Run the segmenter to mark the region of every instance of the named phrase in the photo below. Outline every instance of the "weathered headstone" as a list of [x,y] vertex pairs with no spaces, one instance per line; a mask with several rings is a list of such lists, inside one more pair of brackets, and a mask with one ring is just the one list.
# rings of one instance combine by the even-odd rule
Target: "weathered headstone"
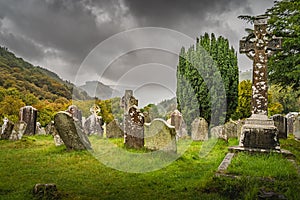
[[244,126],[245,122],[245,120],[238,120],[237,123],[237,136],[240,141],[240,139],[242,131],[242,127]]
[[254,22],[254,30],[253,34],[240,41],[240,53],[245,53],[249,58],[253,60],[253,68],[252,91],[252,116],[245,121],[245,124],[242,128],[242,132],[240,140],[240,146],[248,148],[254,148],[267,149],[280,150],[278,139],[278,131],[274,124],[274,120],[268,119],[267,113],[268,103],[267,65],[267,59],[273,51],[281,48],[281,39],[270,35],[267,30],[267,16],[256,16]]
[[76,105],[70,105],[66,111],[67,112],[71,114],[74,119],[79,121],[81,126],[82,126],[82,114],[81,109],[80,111]]
[[145,123],[151,123],[152,120],[151,119],[149,112],[145,111],[143,113],[145,121]]
[[86,134],[89,135],[97,135],[101,137],[103,136],[103,131],[102,127],[103,123],[102,122],[102,118],[101,116],[97,116],[93,114],[86,119],[86,120],[84,124],[84,129]]
[[14,123],[10,121],[10,120],[5,117],[3,120],[3,123],[0,137],[1,139],[5,139],[8,140],[10,138],[13,131]]
[[293,124],[293,132],[296,139],[300,140],[300,117],[298,114],[296,118],[295,116],[295,120]]
[[192,129],[191,134],[192,140],[197,141],[204,141],[208,140],[208,124],[204,118],[198,117],[192,122]]
[[129,110],[127,115],[124,115],[125,119],[125,129],[124,134],[125,146],[130,148],[134,148],[138,149],[144,147],[144,117],[143,115],[137,107],[138,106],[132,106]]
[[224,124],[224,130],[226,135],[228,139],[231,138],[238,138],[237,122],[233,121],[230,121]]
[[45,132],[44,126],[43,128],[39,122],[37,122],[36,125],[36,134],[39,135],[46,135],[46,130]]
[[124,114],[127,114],[129,110],[132,106],[138,106],[138,101],[133,95],[133,91],[131,90],[125,90],[125,95],[122,97],[121,102],[121,106],[124,110]]
[[79,121],[75,120],[71,114],[67,112],[61,111],[54,116],[54,125],[60,137],[68,149],[80,150],[87,149],[91,149],[91,145],[89,140],[85,133],[84,133]]
[[289,113],[286,115],[287,121],[287,130],[288,134],[293,134],[293,126],[295,119],[296,113]]
[[180,130],[182,123],[183,117],[182,119],[182,114],[177,110],[176,110],[172,113],[171,114],[171,125],[174,126],[177,134],[180,135]]
[[176,153],[177,151],[176,138],[176,134],[175,127],[170,125],[165,121],[161,119],[155,119],[150,123],[145,124],[145,147],[152,150],[161,150],[167,152]]
[[60,146],[64,144],[64,143],[60,137],[55,127],[54,122],[55,121],[52,121],[47,125],[45,130],[47,135],[52,135],[54,140],[55,146]]
[[226,140],[224,141],[228,141],[228,138],[225,132],[224,125],[221,125],[213,127],[210,129],[210,134],[212,138],[216,138]]
[[14,123],[16,124],[14,125],[12,133],[9,139],[14,141],[19,140],[21,139],[26,129],[27,124],[25,123],[27,122],[16,122],[18,123]]
[[36,130],[37,114],[37,109],[31,106],[25,106],[20,109],[20,114],[19,118],[20,120],[18,121],[22,121],[26,122],[27,126],[25,131],[24,134],[25,135],[34,135],[36,134]]
[[112,121],[106,126],[106,137],[109,138],[120,138],[124,137],[124,133],[123,130],[122,130],[120,125],[116,119]]
[[84,125],[84,129],[86,134],[89,135],[97,135],[102,137],[103,135],[103,133],[102,124],[103,126],[102,117],[98,115],[101,111],[100,107],[96,105],[94,105],[94,106],[90,108],[91,115],[85,120]]
[[270,118],[274,121],[274,124],[278,130],[278,138],[281,139],[286,139],[287,137],[287,119],[283,116],[279,114],[275,115]]

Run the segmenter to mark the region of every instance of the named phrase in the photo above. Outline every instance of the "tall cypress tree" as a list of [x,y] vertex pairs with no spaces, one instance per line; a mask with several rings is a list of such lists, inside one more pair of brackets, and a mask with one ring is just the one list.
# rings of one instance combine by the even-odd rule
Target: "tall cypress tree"
[[[210,35],[206,33],[203,35],[196,39],[196,45],[191,47],[187,50],[183,48],[181,49],[177,71],[177,96],[178,108],[182,113],[188,126],[197,117],[204,117],[211,125],[219,125],[220,122],[229,120],[231,116],[235,111],[238,103],[238,76],[237,55],[235,51],[232,47],[230,48],[228,40],[222,37],[216,38],[214,34]],[[226,115],[222,109],[227,101]],[[213,119],[212,116],[217,116],[224,117],[224,119]],[[226,93],[226,96],[222,92],[222,86]]]

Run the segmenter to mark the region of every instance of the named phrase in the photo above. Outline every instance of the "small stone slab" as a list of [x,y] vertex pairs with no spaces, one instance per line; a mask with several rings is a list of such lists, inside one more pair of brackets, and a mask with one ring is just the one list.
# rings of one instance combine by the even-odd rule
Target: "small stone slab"
[[118,120],[114,120],[110,122],[106,127],[106,137],[109,138],[120,138],[124,137],[124,133],[119,124],[117,121]]
[[233,153],[227,153],[221,164],[220,164],[218,168],[218,172],[223,173],[221,172],[225,172],[231,162],[231,161],[235,154]]
[[37,185],[36,183],[33,189],[33,194],[36,199],[47,199],[56,200],[61,199],[57,189],[56,185],[52,183],[46,184],[42,184],[38,183]]
[[241,152],[258,153],[278,153],[284,155],[286,157],[294,157],[294,153],[293,155],[290,151],[283,149],[278,150],[272,149],[264,149],[254,148],[250,148],[238,146],[233,146],[228,148],[230,152],[234,152],[233,153],[237,152]]

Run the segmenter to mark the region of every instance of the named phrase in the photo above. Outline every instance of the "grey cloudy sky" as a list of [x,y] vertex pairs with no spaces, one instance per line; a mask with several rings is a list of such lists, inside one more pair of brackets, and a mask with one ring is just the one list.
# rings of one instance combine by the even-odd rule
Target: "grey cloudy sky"
[[[105,51],[100,51],[98,63],[85,68],[82,64],[93,49],[99,47],[100,43],[124,31],[144,27],[160,27],[177,31],[187,35],[195,41],[196,37],[202,35],[206,32],[226,37],[234,48],[238,51],[238,42],[245,34],[244,28],[251,26],[236,17],[240,15],[253,15],[262,14],[273,5],[273,0],[0,0],[0,45],[8,47],[12,51],[35,65],[50,69],[66,80],[80,84],[91,79],[98,79],[107,84],[116,84],[124,79],[123,84],[132,85],[137,91],[143,84],[147,89],[150,83],[159,84],[166,88],[171,87],[170,91],[174,91],[176,77],[174,77],[177,60],[176,54],[152,49],[131,51],[115,60],[111,60],[104,65],[102,61],[106,59],[111,59],[110,54],[115,54],[115,49],[121,49],[125,46],[133,46],[134,40],[139,40],[140,35],[128,39],[116,40],[112,46],[107,45]],[[239,70],[245,70],[251,68],[251,63],[243,54],[239,59]],[[157,77],[168,80],[171,85],[157,83]],[[139,76],[145,73],[147,81],[143,83],[139,82]],[[147,33],[143,39],[152,40],[152,36]],[[149,68],[157,69],[152,72]],[[160,73],[159,66],[163,68]],[[134,67],[138,70],[130,70]],[[152,65],[148,63],[158,63]],[[155,77],[152,81],[150,77]],[[109,68],[106,64],[110,63]]]

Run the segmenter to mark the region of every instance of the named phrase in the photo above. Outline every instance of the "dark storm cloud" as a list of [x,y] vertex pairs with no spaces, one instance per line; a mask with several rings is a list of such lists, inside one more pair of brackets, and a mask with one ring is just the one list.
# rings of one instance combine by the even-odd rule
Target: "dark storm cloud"
[[[89,52],[98,44],[104,40],[115,34],[128,29],[136,27],[151,26],[169,28],[179,31],[194,38],[206,32],[213,32],[217,35],[222,35],[228,38],[231,44],[235,44],[237,50],[238,41],[243,28],[236,18],[238,14],[254,14],[259,7],[262,10],[271,4],[272,0],[0,0],[0,45],[4,45],[17,54],[34,63],[53,70],[65,79],[72,80],[75,75],[80,64]],[[118,44],[117,48],[122,48],[122,44]],[[90,74],[95,73],[96,69],[90,72]],[[109,54],[109,48],[105,53]],[[127,63],[128,67],[132,64]]]
[[228,12],[235,9],[239,7],[247,1],[240,0],[162,0],[164,1],[158,0],[145,1],[137,0],[125,0],[127,5],[131,11],[136,17],[141,24],[151,26],[155,26],[172,27],[177,26],[180,22],[195,18],[200,21],[205,20],[208,14],[213,13],[217,15],[221,14],[224,12]]
[[[76,1],[70,0],[14,0],[8,1],[0,1],[0,17],[5,20],[8,25],[4,26],[2,22],[0,42],[8,47],[19,55],[23,56],[30,60],[38,61],[43,59],[43,55],[46,58],[49,52],[58,52],[59,56],[64,58],[64,61],[69,63],[70,69],[64,69],[65,74],[74,72],[73,66],[79,65],[82,60],[91,49],[100,42],[106,38],[122,30],[120,26],[122,16],[118,16],[118,1],[96,1],[80,0]],[[30,49],[27,49],[21,46],[26,46]]]

